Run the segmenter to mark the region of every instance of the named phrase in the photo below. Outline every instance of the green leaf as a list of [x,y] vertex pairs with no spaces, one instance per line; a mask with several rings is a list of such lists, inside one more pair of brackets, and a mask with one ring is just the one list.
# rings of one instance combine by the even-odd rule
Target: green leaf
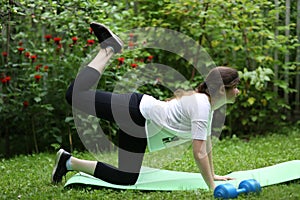
[[256,116],[251,116],[251,120],[254,122],[257,121],[258,117]]
[[248,98],[247,102],[251,105],[253,105],[255,103],[256,99],[253,97],[249,97],[251,98]]
[[48,105],[44,105],[44,108],[46,108],[46,110],[51,111],[55,110],[53,109],[55,108],[51,105],[47,104]]
[[36,97],[35,96],[34,101],[38,103],[41,102],[42,99],[40,97]]
[[66,123],[68,123],[74,120],[74,118],[72,117],[66,117],[65,120]]

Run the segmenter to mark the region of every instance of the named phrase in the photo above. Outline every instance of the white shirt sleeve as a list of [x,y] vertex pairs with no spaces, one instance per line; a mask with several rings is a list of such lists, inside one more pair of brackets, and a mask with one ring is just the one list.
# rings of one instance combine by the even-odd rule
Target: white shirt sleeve
[[208,122],[206,121],[192,121],[191,128],[192,139],[201,140],[205,140],[207,139],[208,131]]

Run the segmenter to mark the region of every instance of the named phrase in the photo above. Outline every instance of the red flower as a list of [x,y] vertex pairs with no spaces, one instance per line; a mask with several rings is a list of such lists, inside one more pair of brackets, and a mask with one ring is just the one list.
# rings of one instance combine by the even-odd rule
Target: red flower
[[37,55],[31,55],[30,58],[32,62],[35,62],[37,58]]
[[136,68],[138,65],[136,63],[132,63],[131,66],[132,68]]
[[8,53],[6,52],[2,52],[2,56],[5,57],[9,56],[8,55]]
[[40,69],[42,65],[40,64],[36,66],[35,69],[36,71],[40,71],[38,70]]
[[21,53],[26,49],[22,47],[20,47],[18,48],[19,54],[23,54]]
[[72,37],[73,44],[77,44],[76,43],[78,39],[75,35],[74,37]]
[[33,77],[35,78],[38,83],[39,81],[42,77],[42,76],[38,74]]
[[120,57],[119,59],[118,57],[119,65],[122,65],[124,62],[125,58],[124,57]]
[[62,44],[58,44],[56,50],[58,53],[62,47]]
[[93,32],[92,28],[90,26],[89,31],[89,33],[92,34]]
[[52,37],[52,35],[50,34],[48,34],[43,37],[45,38],[48,43]]
[[25,55],[28,59],[30,57],[30,53],[29,52],[25,52],[24,56]]
[[149,55],[147,59],[147,61],[149,61],[150,62],[153,58],[155,56]]
[[96,41],[92,39],[88,39],[87,42],[88,46],[90,46],[94,44],[95,42]]
[[7,84],[10,82],[11,78],[10,76],[7,76],[3,78],[2,77],[1,82],[4,84],[8,83]]
[[45,72],[48,71],[49,67],[48,66],[44,66],[44,70]]
[[56,37],[53,39],[56,44],[60,44],[61,38],[60,37]]
[[28,101],[24,101],[23,103],[23,107],[26,108],[29,106],[29,102]]
[[130,48],[134,47],[134,42],[130,41],[129,41],[128,45]]
[[129,37],[132,38],[134,37],[134,33],[129,33]]

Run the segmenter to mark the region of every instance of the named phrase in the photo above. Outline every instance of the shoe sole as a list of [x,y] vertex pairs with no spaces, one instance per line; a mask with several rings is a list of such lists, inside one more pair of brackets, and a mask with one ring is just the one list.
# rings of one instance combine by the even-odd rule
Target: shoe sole
[[[114,38],[120,47],[120,51],[116,52],[117,53],[121,51],[124,45],[123,41],[115,34],[107,27],[104,25],[96,22],[92,22],[91,25],[92,26],[93,24],[104,28],[104,29],[108,31],[112,38]],[[106,40],[108,39],[110,38],[106,38]],[[103,42],[102,40],[101,44]]]
[[57,153],[56,157],[55,164],[54,168],[52,172],[52,176],[51,179],[52,183],[58,183],[53,179],[54,177],[54,175],[57,169],[59,162],[60,159],[64,152],[63,148],[62,150],[61,148]]

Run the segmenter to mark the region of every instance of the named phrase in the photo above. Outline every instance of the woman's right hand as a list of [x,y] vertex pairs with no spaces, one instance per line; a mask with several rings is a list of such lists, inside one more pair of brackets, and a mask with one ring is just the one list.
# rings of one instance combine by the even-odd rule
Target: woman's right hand
[[236,179],[228,176],[226,176],[214,175],[214,177],[213,177],[215,181],[223,181],[234,180]]

